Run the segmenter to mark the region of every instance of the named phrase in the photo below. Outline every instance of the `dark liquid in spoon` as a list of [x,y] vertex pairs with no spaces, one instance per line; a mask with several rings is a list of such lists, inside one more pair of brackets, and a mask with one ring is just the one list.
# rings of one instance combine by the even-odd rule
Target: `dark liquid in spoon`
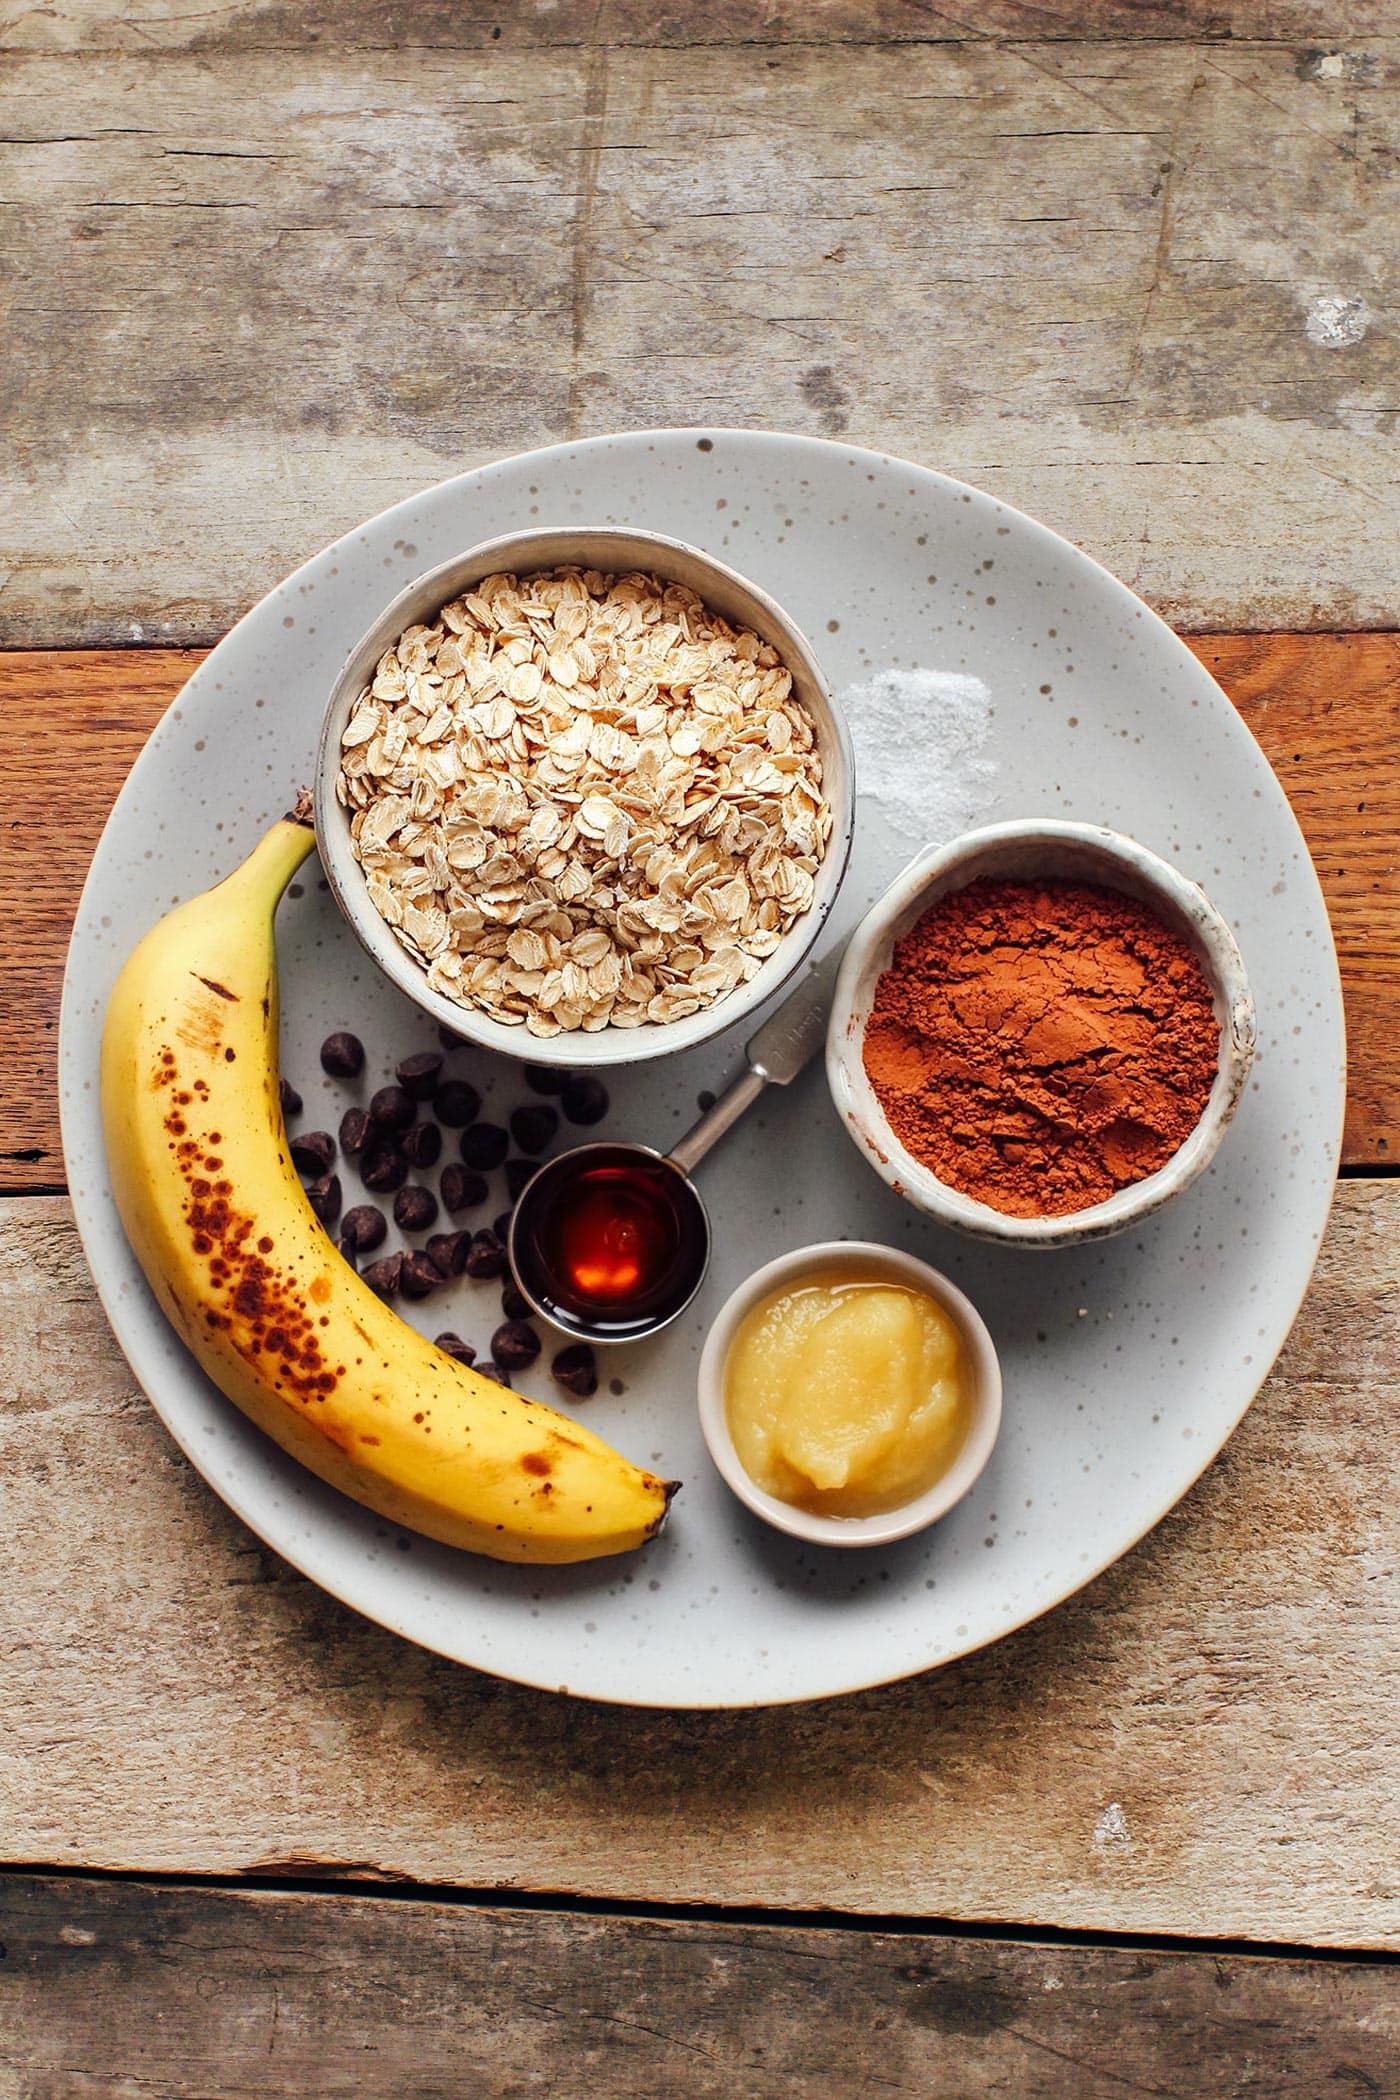
[[707,1234],[700,1205],[679,1171],[619,1147],[614,1154],[600,1146],[552,1179],[523,1207],[516,1224],[514,1253],[521,1284],[546,1312],[561,1315],[563,1324],[585,1328],[602,1338],[621,1339],[654,1326],[688,1298],[706,1262]]

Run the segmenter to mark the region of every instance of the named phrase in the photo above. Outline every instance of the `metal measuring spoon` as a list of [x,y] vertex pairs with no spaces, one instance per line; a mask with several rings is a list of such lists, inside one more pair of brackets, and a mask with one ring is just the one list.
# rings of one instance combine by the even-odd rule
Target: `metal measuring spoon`
[[570,1336],[598,1343],[630,1341],[657,1332],[683,1313],[700,1287],[709,1264],[712,1236],[707,1210],[690,1177],[699,1163],[770,1084],[787,1085],[803,1070],[823,1043],[837,957],[809,969],[797,987],[749,1040],[744,1070],[668,1153],[637,1143],[603,1141],[576,1146],[543,1164],[523,1189],[510,1221],[509,1259],[519,1289],[537,1313]]

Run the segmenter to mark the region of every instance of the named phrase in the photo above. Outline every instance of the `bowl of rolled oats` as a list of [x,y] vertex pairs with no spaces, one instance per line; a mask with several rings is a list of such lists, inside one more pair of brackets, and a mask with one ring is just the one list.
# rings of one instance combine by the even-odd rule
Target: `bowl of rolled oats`
[[429,572],[393,600],[346,661],[328,705],[316,775],[316,835],[331,888],[363,946],[392,980],[445,1027],[497,1051],[563,1066],[630,1063],[694,1045],[741,1020],[779,988],[812,947],[845,875],[854,818],[853,764],[846,726],[808,642],[787,615],[757,587],[698,549],[639,530],[537,530],[491,541]]

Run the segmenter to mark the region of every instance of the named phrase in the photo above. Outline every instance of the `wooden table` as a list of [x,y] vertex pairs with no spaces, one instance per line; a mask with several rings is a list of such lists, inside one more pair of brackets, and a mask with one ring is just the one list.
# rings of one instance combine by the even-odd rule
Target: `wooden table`
[[[1367,2095],[1400,2090],[1395,1594],[1400,918],[1396,900],[1400,298],[1400,23],[1387,0],[1065,0],[941,10],[921,0],[603,0],[205,1],[0,5],[5,332],[0,893],[11,941],[0,1004],[7,1085],[0,1149],[0,1462],[7,1572],[0,1609],[0,2095],[509,2094]],[[64,1201],[52,1068],[63,945],[84,868],[121,775],[201,650],[292,564],[365,513],[475,461],[568,434],[698,420],[839,434],[953,470],[1048,519],[1132,582],[1182,630],[1243,712],[1293,796],[1331,902],[1347,992],[1352,1062],[1344,1173],[1316,1281],[1291,1342],[1236,1438],[1174,1515],[1086,1594],[992,1650],[920,1681],[809,1708],[705,1717],[604,1709],[482,1679],[394,1641],[311,1588],[247,1534],[174,1451],[107,1334]]]

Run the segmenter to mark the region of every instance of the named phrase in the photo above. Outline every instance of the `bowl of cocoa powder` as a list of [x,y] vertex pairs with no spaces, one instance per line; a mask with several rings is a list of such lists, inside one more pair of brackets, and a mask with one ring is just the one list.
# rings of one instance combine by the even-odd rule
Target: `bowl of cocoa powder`
[[1033,1246],[1059,1246],[1111,1234],[1138,1223],[1191,1183],[1212,1160],[1241,1097],[1255,1046],[1254,1007],[1238,945],[1225,921],[1198,885],[1143,845],[1108,828],[1054,819],[990,825],[921,854],[870,911],[848,943],[836,988],[827,1043],[827,1074],[839,1115],[858,1148],[893,1189],[945,1224],[982,1238]]

